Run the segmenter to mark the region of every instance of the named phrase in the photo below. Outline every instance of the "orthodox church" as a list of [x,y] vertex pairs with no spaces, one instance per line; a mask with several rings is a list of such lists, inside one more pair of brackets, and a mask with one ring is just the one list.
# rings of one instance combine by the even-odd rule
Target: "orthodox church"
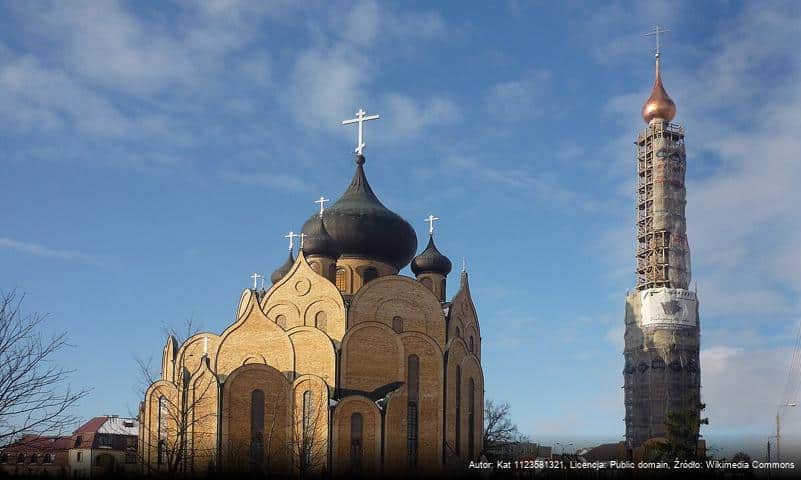
[[[435,472],[476,459],[482,450],[483,427],[483,382],[480,329],[466,271],[462,268],[458,292],[448,301],[445,287],[453,264],[435,246],[432,216],[426,248],[416,257],[417,235],[411,224],[382,204],[366,179],[362,135],[364,112],[360,110],[355,172],[344,194],[328,209],[322,207],[303,224],[299,248],[295,258],[291,233],[289,258],[271,275],[272,287],[245,289],[240,298],[234,320],[221,334],[202,332],[180,344],[171,336],[162,351],[161,378],[149,387],[140,408],[140,445],[145,471],[180,472],[200,475],[208,471],[276,473],[280,474],[329,473],[335,474],[370,473]],[[415,278],[398,274],[410,262]]]

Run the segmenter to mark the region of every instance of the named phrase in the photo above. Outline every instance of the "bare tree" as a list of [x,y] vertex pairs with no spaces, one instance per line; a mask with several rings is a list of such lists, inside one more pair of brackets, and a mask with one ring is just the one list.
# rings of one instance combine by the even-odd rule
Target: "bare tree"
[[[216,453],[213,448],[206,451],[196,446],[190,447],[191,436],[210,436],[214,434],[213,430],[205,431],[207,423],[216,416],[216,408],[208,409],[203,404],[217,389],[216,379],[210,379],[202,385],[191,385],[190,373],[184,366],[183,371],[175,371],[176,395],[160,395],[156,411],[159,419],[155,432],[151,429],[149,419],[140,418],[140,459],[146,471],[152,473],[159,473],[171,478],[194,473],[195,467],[205,470],[209,465],[194,465],[196,457],[207,459],[213,464]],[[139,383],[143,399],[150,386],[161,379],[161,373],[150,356],[149,360],[136,359],[139,371]],[[176,339],[179,346],[200,330],[190,316],[185,322],[180,332],[174,328],[164,326],[165,332]],[[155,450],[157,458],[155,464],[146,454]]]
[[[304,394],[300,406],[300,415],[295,415],[294,427],[292,432],[291,451],[293,462],[293,469],[299,478],[314,477],[320,475],[326,464],[328,448],[326,441],[328,425],[326,418],[327,405],[325,405],[325,399],[318,393],[308,389]],[[308,394],[308,398],[304,397]]]
[[62,367],[54,357],[68,345],[66,332],[45,336],[42,332],[47,314],[24,313],[21,307],[25,296],[12,292],[0,292],[0,445],[7,443],[24,433],[39,435],[47,433],[60,434],[79,419],[69,412],[90,391],[86,389],[74,391],[64,380],[74,371]]
[[518,435],[518,427],[511,422],[510,413],[511,408],[509,403],[497,404],[490,399],[486,399],[484,409],[484,432],[483,443],[484,453],[502,444],[508,443],[516,440]]

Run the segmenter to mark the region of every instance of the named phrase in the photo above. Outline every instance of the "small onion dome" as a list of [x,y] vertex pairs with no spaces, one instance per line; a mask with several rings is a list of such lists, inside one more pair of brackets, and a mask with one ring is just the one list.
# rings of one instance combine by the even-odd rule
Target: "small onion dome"
[[[386,208],[379,200],[372,190],[365,176],[363,165],[365,160],[360,154],[356,159],[357,167],[353,179],[341,198],[324,212],[323,219],[324,227],[337,244],[340,256],[372,259],[385,262],[400,270],[409,263],[416,253],[417,239],[415,231],[409,223],[397,214]],[[307,233],[316,221],[317,213],[304,224],[302,231]]]
[[325,227],[323,219],[320,214],[315,214],[305,223],[302,229],[302,233],[306,235],[303,242],[303,252],[306,257],[319,256],[336,259],[339,255],[340,251],[337,243],[330,235]]
[[662,83],[660,71],[660,66],[659,59],[657,56],[656,65],[656,76],[652,91],[650,96],[643,106],[642,111],[642,116],[645,122],[649,123],[654,119],[661,119],[669,123],[675,117],[676,111],[676,105],[668,95]]
[[436,273],[445,276],[452,270],[452,262],[438,250],[434,244],[433,235],[430,235],[428,244],[425,250],[412,260],[411,268],[415,276],[423,273]]
[[272,284],[275,284],[283,278],[291,269],[295,261],[292,250],[291,252],[290,250],[287,260],[278,268],[271,274],[271,280]]

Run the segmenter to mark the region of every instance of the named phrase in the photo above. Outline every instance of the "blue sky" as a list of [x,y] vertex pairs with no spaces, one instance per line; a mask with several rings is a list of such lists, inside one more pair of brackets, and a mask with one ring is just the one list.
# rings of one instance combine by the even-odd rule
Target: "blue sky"
[[[221,332],[233,319],[235,305],[252,272],[269,273],[286,258],[285,231],[300,228],[320,194],[337,199],[353,174],[354,131],[339,124],[361,106],[383,118],[366,126],[368,179],[384,203],[413,223],[423,244],[428,213],[439,216],[437,244],[457,264],[466,256],[482,327],[487,397],[511,403],[518,427],[536,440],[613,441],[623,437],[622,350],[624,295],[634,282],[634,137],[644,125],[638,113],[653,81],[652,39],[641,37],[656,22],[673,30],[664,37],[664,82],[679,109],[676,120],[687,127],[689,237],[701,305],[703,393],[710,422],[705,436],[721,445],[731,438],[766,438],[784,386],[800,311],[801,190],[796,186],[801,173],[800,5],[727,2],[616,2],[603,5],[549,2],[398,3],[354,2],[241,2],[232,0],[203,3],[3,2],[0,18],[0,288],[25,292],[27,309],[50,313],[49,329],[69,331],[74,346],[62,360],[76,371],[70,382],[94,388],[77,412],[83,416],[134,413],[139,399],[134,358],[161,355],[163,323],[177,325],[190,315],[206,329]],[[801,412],[787,411],[786,431],[800,430]]]

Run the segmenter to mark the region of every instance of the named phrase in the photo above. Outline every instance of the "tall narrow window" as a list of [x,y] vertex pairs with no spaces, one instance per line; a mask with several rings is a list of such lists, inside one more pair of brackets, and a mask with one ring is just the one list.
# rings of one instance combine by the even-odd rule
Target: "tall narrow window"
[[166,463],[166,452],[167,430],[167,408],[165,396],[160,396],[158,401],[157,436],[158,434],[157,445],[157,464],[162,465]]
[[407,422],[407,459],[408,465],[412,468],[417,467],[418,451],[419,413],[418,409],[419,393],[419,357],[416,355],[409,355],[407,362],[407,385],[408,389]]
[[250,459],[251,471],[256,471],[260,470],[264,456],[264,445],[263,438],[265,418],[264,420],[265,399],[264,392],[259,389],[252,391],[251,396],[250,414],[251,419],[250,434],[251,434],[250,453]]
[[456,407],[455,418],[455,450],[457,455],[460,455],[461,435],[461,370],[460,366],[456,366],[456,376],[455,381],[456,385],[455,400]]
[[363,285],[365,285],[378,277],[378,273],[376,269],[372,267],[369,267],[364,270],[362,277],[363,275]]
[[393,316],[392,326],[393,330],[398,333],[402,333],[403,331],[403,320],[400,316],[395,316],[394,318]]
[[333,280],[336,276],[337,270],[336,265],[332,263],[329,267],[327,275],[329,280]]
[[315,316],[315,327],[325,332],[327,327],[327,314],[323,311],[319,311]]
[[311,449],[314,433],[312,405],[313,396],[311,390],[306,390],[303,395],[302,406],[302,425],[301,452],[302,471],[306,472],[306,468],[311,464]]
[[456,327],[455,331],[455,335],[457,338],[461,338],[461,332],[459,328],[460,327]]
[[346,272],[344,268],[337,268],[336,271],[335,282],[336,286],[341,292],[345,292],[347,290],[346,279]]
[[468,428],[468,432],[469,436],[468,441],[468,448],[469,458],[473,459],[475,455],[475,383],[473,378],[470,378],[469,385],[469,397]]
[[351,438],[350,461],[352,469],[357,470],[361,467],[363,448],[363,416],[359,413],[354,413],[351,417]]
[[471,335],[469,338],[469,350],[471,353],[474,352],[474,337]]

